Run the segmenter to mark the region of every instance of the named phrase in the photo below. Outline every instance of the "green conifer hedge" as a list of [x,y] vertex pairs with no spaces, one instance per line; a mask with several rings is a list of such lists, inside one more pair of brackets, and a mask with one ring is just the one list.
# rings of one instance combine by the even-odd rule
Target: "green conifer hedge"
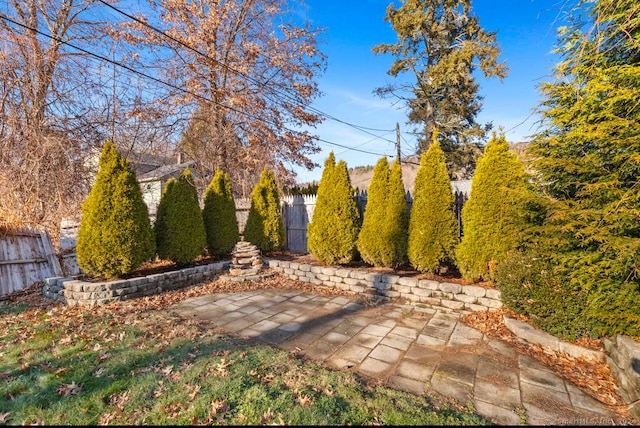
[[236,215],[236,206],[233,196],[231,182],[228,173],[224,173],[220,170],[217,170],[211,182],[206,190],[204,199],[203,218],[207,240],[207,248],[210,255],[221,256],[230,254],[239,239],[239,232],[238,223]]
[[434,272],[446,262],[453,262],[455,258],[455,248],[458,243],[458,235],[456,219],[453,209],[455,201],[446,167],[446,163],[444,154],[437,139],[437,135],[434,131],[433,140],[427,152],[422,155],[414,186],[414,198],[409,222],[408,257],[411,264],[416,270],[424,272]]
[[509,253],[523,243],[527,226],[524,210],[524,203],[528,190],[526,174],[523,166],[515,154],[509,151],[509,146],[504,136],[497,137],[494,133],[478,163],[472,181],[471,193],[462,210],[463,236],[456,253],[457,263],[463,277],[470,279],[494,280],[497,266],[507,257]]
[[187,166],[176,180],[171,178],[165,187],[157,209],[156,220],[154,227],[158,256],[162,259],[170,260],[179,265],[185,265],[193,262],[199,256],[204,254],[206,246],[206,233],[197,195],[197,191],[190,170]]
[[347,169],[346,163],[341,160],[336,166],[334,153],[331,152],[324,165],[323,173],[319,185],[315,208],[312,220],[308,225],[308,250],[322,264],[328,265],[348,263],[354,259],[357,253],[356,242],[360,226],[359,214]]
[[254,188],[251,195],[251,204],[244,231],[244,239],[256,245],[260,250],[265,251],[277,250],[282,248],[285,240],[281,209],[280,199],[277,186],[273,172],[267,168],[264,168],[259,182]]
[[155,256],[155,245],[147,207],[143,200],[142,193],[135,174],[128,161],[119,154],[114,144],[110,142],[105,142],[99,161],[99,169],[93,186],[82,207],[82,217],[79,228],[76,252],[78,265],[86,274],[108,278],[114,278],[129,273]]

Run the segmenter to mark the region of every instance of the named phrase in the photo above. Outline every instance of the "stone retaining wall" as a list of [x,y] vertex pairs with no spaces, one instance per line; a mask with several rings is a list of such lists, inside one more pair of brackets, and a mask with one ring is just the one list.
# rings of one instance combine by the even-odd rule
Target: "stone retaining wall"
[[604,345],[607,352],[606,361],[614,376],[618,385],[621,398],[627,406],[631,415],[640,423],[640,343],[627,336],[617,336],[614,340],[608,339],[604,339]]
[[473,285],[465,285],[404,277],[394,275],[369,273],[343,268],[317,266],[285,261],[269,259],[265,260],[270,268],[281,273],[291,279],[327,287],[332,287],[347,291],[367,294],[371,299],[378,300],[382,299],[387,300],[396,298],[405,299],[413,303],[420,303],[434,307],[449,310],[454,310],[465,313],[498,309],[502,307],[501,294],[499,290],[485,288]]
[[132,299],[140,297],[158,294],[164,291],[176,289],[214,278],[220,272],[228,268],[229,261],[191,267],[164,273],[154,274],[143,277],[100,282],[89,282],[74,278],[55,277],[46,279],[43,288],[43,295],[48,298],[63,302],[70,306],[87,305],[100,305],[115,301]]

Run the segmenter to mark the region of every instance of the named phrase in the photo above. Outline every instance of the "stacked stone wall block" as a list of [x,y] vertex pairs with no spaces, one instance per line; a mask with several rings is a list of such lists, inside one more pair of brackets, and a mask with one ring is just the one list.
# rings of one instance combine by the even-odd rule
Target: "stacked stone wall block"
[[323,270],[323,267],[319,266],[311,266],[310,271],[316,274],[321,274]]
[[380,291],[384,291],[389,290],[392,288],[392,284],[391,284],[384,282],[375,282],[374,284],[374,288]]
[[386,290],[383,294],[384,296],[392,299],[399,298],[401,295],[401,293],[397,291],[390,289],[391,290]]
[[349,286],[349,290],[356,293],[362,293],[366,291],[368,289],[364,286],[355,284],[350,284]]
[[367,280],[367,275],[369,275],[365,272],[357,271],[353,270],[355,271],[350,271],[349,277],[352,278],[362,280],[364,281]]
[[435,291],[427,289],[417,287],[412,290],[412,294],[413,294],[419,297],[433,297],[433,294]]
[[500,290],[494,289],[486,289],[486,294],[485,296],[489,299],[497,300],[501,301],[501,294]]
[[335,273],[335,275],[339,276],[343,278],[348,278],[350,275],[351,271],[346,269],[337,269]]
[[440,302],[441,305],[447,308],[455,310],[460,310],[464,308],[464,302],[457,301],[453,300],[443,299]]
[[476,303],[478,298],[475,296],[467,294],[461,294],[454,294],[453,299],[460,302],[467,303]]
[[462,286],[458,284],[452,283],[441,283],[438,288],[447,295],[459,294],[462,290]]
[[322,269],[322,273],[325,275],[330,276],[334,276],[335,274],[336,269],[335,268],[325,267]]
[[418,288],[420,288],[434,291],[438,290],[440,283],[436,281],[430,280],[419,280],[418,283]]
[[330,281],[336,283],[342,283],[342,277],[335,275],[331,275],[330,277]]
[[482,287],[470,285],[464,285],[466,286],[462,286],[462,293],[469,296],[478,297],[485,297],[486,295],[486,289]]
[[311,267],[310,265],[300,264],[298,268],[301,271],[305,272],[309,272],[311,271]]
[[485,306],[473,303],[465,303],[465,309],[466,309],[473,312],[481,312],[486,311],[489,309]]
[[485,297],[482,297],[478,298],[478,303],[489,308],[490,309],[498,309],[502,307],[503,305],[501,301]]
[[419,297],[419,302],[422,303],[429,305],[435,306],[439,306],[441,301],[441,299],[432,297],[420,296]]
[[377,282],[381,282],[381,279],[382,275],[380,274],[366,273],[364,279],[368,282],[374,283]]
[[418,286],[418,280],[417,280],[413,278],[404,278],[402,277],[398,279],[397,284],[397,285],[402,286],[409,288],[413,288]]
[[290,262],[289,264],[289,268],[294,269],[299,269],[300,263],[294,262]]
[[284,268],[283,272],[284,272],[285,275],[293,275],[294,273],[294,269],[290,268]]
[[413,288],[409,286],[397,284],[392,288],[402,294],[409,294],[411,293]]
[[420,296],[410,293],[402,293],[401,291],[400,296],[400,298],[405,299],[413,303],[416,303],[420,301]]

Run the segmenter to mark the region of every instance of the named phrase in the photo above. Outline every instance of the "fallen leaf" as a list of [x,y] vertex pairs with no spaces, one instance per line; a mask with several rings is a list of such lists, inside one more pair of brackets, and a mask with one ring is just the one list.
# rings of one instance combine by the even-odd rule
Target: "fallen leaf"
[[81,392],[82,388],[81,386],[76,384],[74,380],[71,384],[63,384],[58,387],[56,391],[59,395],[67,396],[71,395],[75,395]]
[[8,412],[4,413],[0,413],[0,423],[5,423],[7,422],[9,417],[12,413],[13,412]]

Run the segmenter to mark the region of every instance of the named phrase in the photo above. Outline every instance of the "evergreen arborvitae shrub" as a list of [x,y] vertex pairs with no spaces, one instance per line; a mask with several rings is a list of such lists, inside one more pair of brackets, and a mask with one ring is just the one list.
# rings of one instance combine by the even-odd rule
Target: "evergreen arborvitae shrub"
[[461,273],[464,278],[475,280],[479,279],[494,280],[496,268],[508,256],[509,252],[517,248],[524,240],[524,232],[527,227],[523,205],[528,188],[524,168],[514,153],[509,151],[509,146],[503,135],[499,137],[494,133],[478,163],[472,181],[471,193],[462,210],[463,237],[456,251],[456,260]]
[[356,244],[360,223],[359,214],[345,161],[340,160],[336,166],[334,153],[331,152],[324,165],[323,173],[319,185],[315,208],[312,220],[308,225],[308,250],[321,263],[327,265],[348,263],[354,259],[357,253]]
[[158,257],[162,259],[170,260],[179,265],[185,265],[194,262],[197,257],[204,254],[206,246],[206,234],[201,211],[198,200],[197,192],[190,169],[186,167],[177,180],[170,179],[165,188],[158,206],[154,228],[156,239]]
[[281,249],[284,244],[284,227],[282,221],[282,217],[280,199],[274,174],[271,170],[264,168],[259,182],[254,188],[251,195],[251,204],[244,231],[244,239],[255,245],[262,251],[269,251]]
[[388,249],[388,242],[387,238],[383,232],[387,224],[387,204],[389,181],[389,169],[388,162],[386,157],[382,157],[377,163],[373,171],[373,175],[367,191],[367,201],[364,212],[364,217],[357,241],[357,248],[363,261],[367,263],[378,267],[384,266],[383,255]]
[[221,171],[217,170],[211,182],[206,190],[204,200],[204,206],[202,214],[207,238],[207,248],[210,255],[218,256],[222,256],[230,254],[239,239],[239,231],[237,218],[235,201],[233,197],[231,182],[228,174]]
[[456,219],[453,207],[455,201],[446,167],[445,157],[434,132],[433,140],[427,152],[422,154],[420,165],[417,172],[414,188],[414,198],[410,215],[408,237],[408,256],[410,264],[417,270],[423,272],[436,272],[444,263],[455,261],[455,248],[458,243],[458,235]]
[[113,278],[129,273],[155,256],[155,245],[147,207],[144,202],[141,190],[135,174],[128,161],[119,154],[114,144],[110,142],[105,142],[99,161],[99,169],[93,186],[82,207],[82,217],[79,228],[76,252],[78,265],[86,274],[108,278]]
[[383,254],[383,266],[388,267],[397,267],[406,262],[407,258],[408,244],[408,229],[409,215],[400,162],[397,159],[392,165],[389,179],[386,212],[386,222],[384,226],[385,235],[387,243],[387,249]]

